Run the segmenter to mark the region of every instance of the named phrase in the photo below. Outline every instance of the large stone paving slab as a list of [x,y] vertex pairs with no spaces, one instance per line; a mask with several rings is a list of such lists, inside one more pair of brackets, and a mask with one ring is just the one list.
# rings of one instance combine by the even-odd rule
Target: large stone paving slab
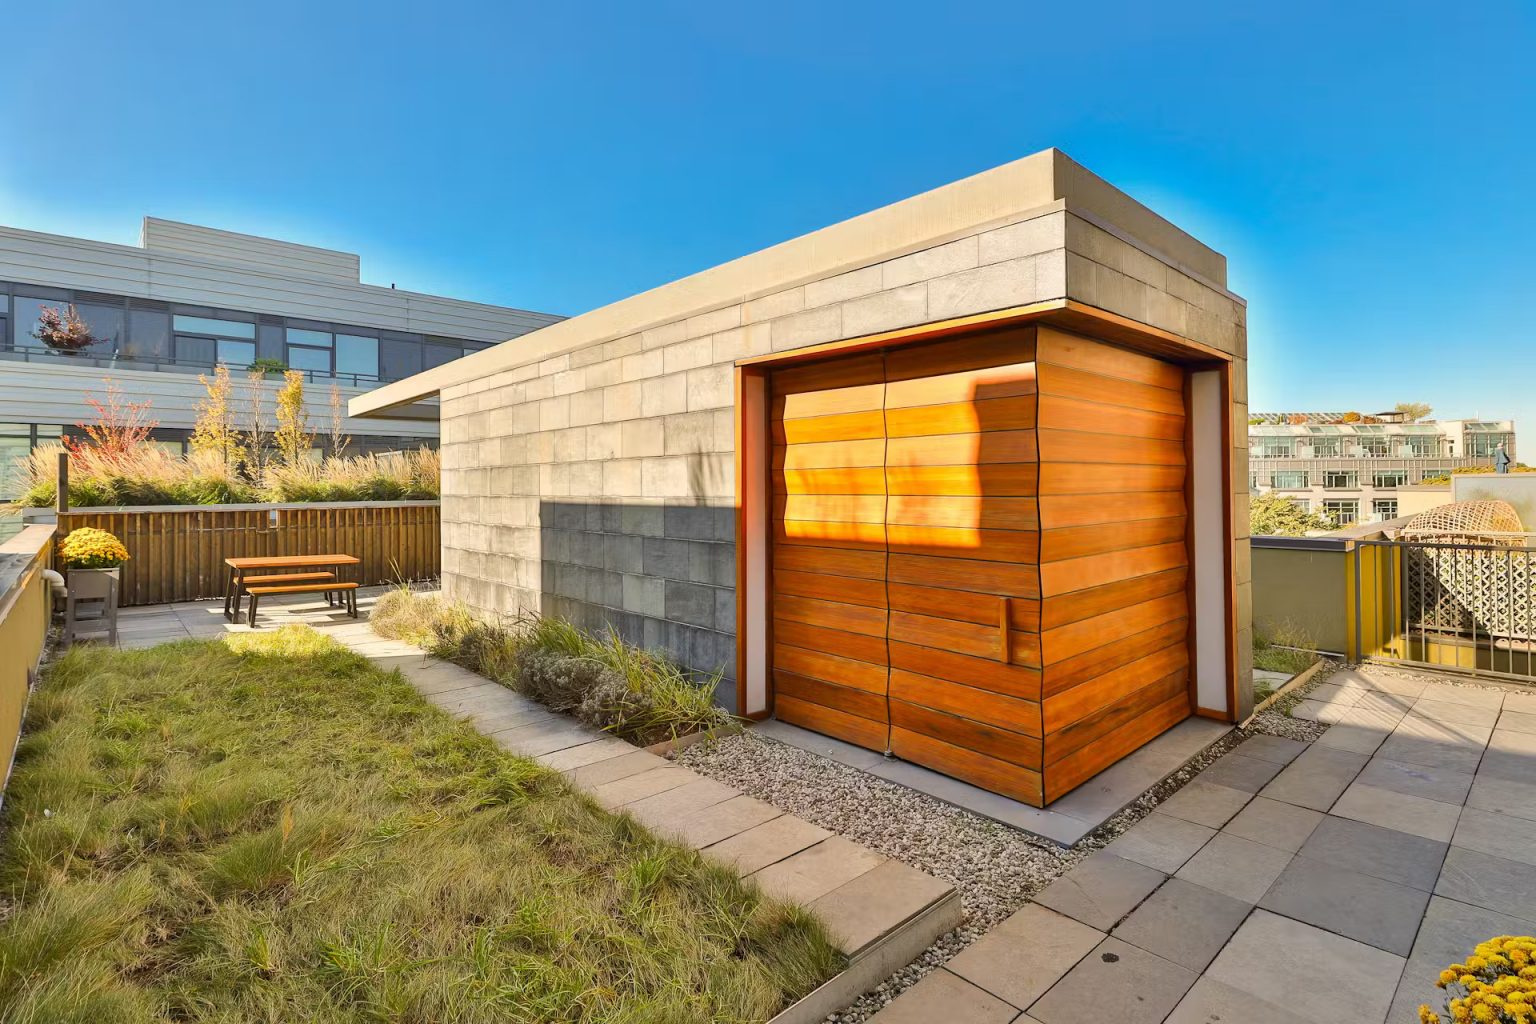
[[1189,782],[1160,805],[1159,812],[1213,828],[1219,828],[1227,823],[1250,799],[1254,790],[1238,789],[1208,781],[1202,776]]
[[1362,754],[1319,746],[1314,744],[1299,756],[1260,792],[1265,797],[1321,811],[1327,811],[1370,759]]
[[1304,844],[1325,816],[1320,812],[1260,796],[1255,798],[1223,828],[1224,832],[1247,840],[1293,853]]
[[1220,832],[1182,867],[1175,877],[1222,893],[1250,905],[1257,903],[1290,860],[1292,856],[1285,851]]
[[1299,855],[1293,860],[1265,894],[1259,907],[1405,957],[1409,954],[1429,897],[1430,893]]
[[946,965],[951,971],[1017,1007],[1028,1007],[1048,990],[1104,939],[1103,933],[1037,904],[1030,904],[1008,918],[989,933],[964,950]]
[[1170,1013],[1198,977],[1197,973],[1110,936],[1081,960],[1066,976],[1029,1008],[1029,1014],[1043,1024],[1096,1024],[1112,1021],[1116,1024],[1158,1024]]
[[1536,821],[1536,784],[1501,779],[1491,776],[1476,776],[1466,802],[1466,807],[1492,811]]
[[1171,878],[1141,904],[1111,932],[1113,936],[1196,972],[1204,970],[1250,912],[1251,904],[1175,877]]
[[1494,856],[1476,850],[1453,846],[1446,857],[1442,871],[1433,892],[1437,895],[1500,912],[1523,909],[1536,916],[1536,865]]
[[942,968],[929,974],[870,1019],[870,1024],[933,1024],[940,1021],[970,1024],[1008,1024],[1018,1018],[1018,1010],[1013,1006]]
[[1166,1020],[1166,1024],[1316,1024],[1242,990],[1215,979],[1208,974],[1202,976]]
[[791,902],[808,904],[883,863],[887,858],[845,838],[833,835],[819,843],[750,875],[768,895]]
[[1357,783],[1405,794],[1457,805],[1464,802],[1474,777],[1469,773],[1442,768],[1435,768],[1376,757],[1367,764],[1357,779]]
[[1038,903],[1101,931],[1107,931],[1157,888],[1166,877],[1162,872],[1115,856],[1106,850],[1094,854],[1057,879],[1035,898]]
[[[1306,1021],[1357,1024],[1381,1024],[1387,1015],[1404,963],[1403,957],[1261,909],[1253,912],[1207,970],[1206,976],[1254,996],[1273,1007],[1281,1007]],[[1232,1024],[1245,1020],[1239,1016]]]
[[832,832],[790,815],[782,815],[704,848],[707,857],[732,866],[740,873],[746,875],[783,860],[828,838]]
[[1433,890],[1448,848],[1448,844],[1353,820],[1331,816],[1324,817],[1300,849],[1302,856],[1428,892]]
[[1216,833],[1212,828],[1155,811],[1128,830],[1106,848],[1114,855],[1170,874],[1176,871]]
[[1495,856],[1536,865],[1536,821],[1469,808],[1464,808],[1451,844]]
[[886,860],[811,902],[808,908],[819,917],[841,949],[851,956],[878,940],[952,891],[952,886],[895,860]]
[[1332,814],[1439,841],[1449,841],[1461,812],[1460,804],[1448,804],[1356,782],[1350,786],[1333,807]]

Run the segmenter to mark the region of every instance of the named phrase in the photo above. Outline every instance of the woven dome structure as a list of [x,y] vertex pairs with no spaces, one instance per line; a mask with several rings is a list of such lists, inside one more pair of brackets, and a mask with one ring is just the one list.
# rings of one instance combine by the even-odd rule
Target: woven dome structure
[[1500,500],[1474,500],[1455,502],[1427,510],[1411,517],[1399,533],[1399,537],[1430,536],[1441,538],[1484,538],[1495,543],[1508,542],[1519,544],[1524,542],[1517,538],[1488,537],[1490,535],[1521,533],[1524,529],[1516,510],[1510,503]]

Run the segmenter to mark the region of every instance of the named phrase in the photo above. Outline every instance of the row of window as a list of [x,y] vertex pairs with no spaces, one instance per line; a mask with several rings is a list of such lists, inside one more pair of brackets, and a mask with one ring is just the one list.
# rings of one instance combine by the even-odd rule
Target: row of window
[[[1415,437],[1401,438],[1365,437],[1357,439],[1346,449],[1341,439],[1309,439],[1257,437],[1250,440],[1250,449],[1253,457],[1276,458],[1306,457],[1319,458],[1344,457],[1391,457],[1424,458],[1440,457],[1451,452],[1455,441],[1447,441],[1448,449],[1442,453],[1440,437]],[[1473,454],[1469,438],[1469,455]]]
[[48,351],[44,342],[35,336],[43,308],[73,305],[94,341],[81,356],[125,363],[171,363],[203,368],[221,364],[242,370],[261,360],[317,375],[364,383],[402,379],[488,346],[484,343],[401,332],[166,303],[0,282],[0,347],[37,354]]
[[[1311,510],[1317,512],[1331,521],[1335,528],[1351,525],[1360,521],[1360,501],[1351,499],[1327,499],[1313,505]],[[1394,497],[1384,499],[1374,499],[1371,503],[1371,515],[1373,521],[1381,521],[1398,518],[1398,501]],[[1305,499],[1290,499],[1305,510],[1309,507]]]
[[[1312,488],[1315,479],[1322,487],[1332,489],[1355,489],[1360,487],[1361,476],[1359,470],[1328,470],[1316,475],[1302,470],[1276,471],[1270,474],[1268,482],[1271,487],[1278,490],[1300,490]],[[1370,478],[1372,488],[1392,488],[1409,486],[1409,470],[1395,470],[1373,471]],[[1261,474],[1253,473],[1252,478],[1255,488],[1259,485]]]

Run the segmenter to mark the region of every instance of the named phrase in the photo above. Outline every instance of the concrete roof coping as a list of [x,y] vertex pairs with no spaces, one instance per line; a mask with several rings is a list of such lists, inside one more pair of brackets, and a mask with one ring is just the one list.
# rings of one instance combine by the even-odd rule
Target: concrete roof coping
[[379,415],[396,406],[440,393],[443,389],[579,349],[920,250],[975,231],[1070,208],[1109,224],[1223,289],[1226,284],[1226,258],[1055,149],[1045,150],[685,277],[516,338],[351,399],[348,413],[355,417]]

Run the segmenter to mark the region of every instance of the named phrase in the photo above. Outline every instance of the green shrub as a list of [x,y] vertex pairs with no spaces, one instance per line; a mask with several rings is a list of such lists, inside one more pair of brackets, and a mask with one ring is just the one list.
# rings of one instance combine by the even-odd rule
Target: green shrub
[[524,693],[556,711],[572,714],[591,725],[643,744],[731,724],[732,718],[712,700],[721,675],[700,678],[663,656],[628,644],[611,630],[596,638],[558,617],[528,616],[507,625],[488,622],[461,603],[400,588],[380,598],[370,618],[375,633],[417,644],[436,656],[453,662]]
[[1254,648],[1254,667],[1294,675],[1310,667],[1318,658],[1316,643],[1306,631],[1292,622],[1287,621],[1274,625],[1272,634],[1263,634],[1255,631],[1253,644]]

